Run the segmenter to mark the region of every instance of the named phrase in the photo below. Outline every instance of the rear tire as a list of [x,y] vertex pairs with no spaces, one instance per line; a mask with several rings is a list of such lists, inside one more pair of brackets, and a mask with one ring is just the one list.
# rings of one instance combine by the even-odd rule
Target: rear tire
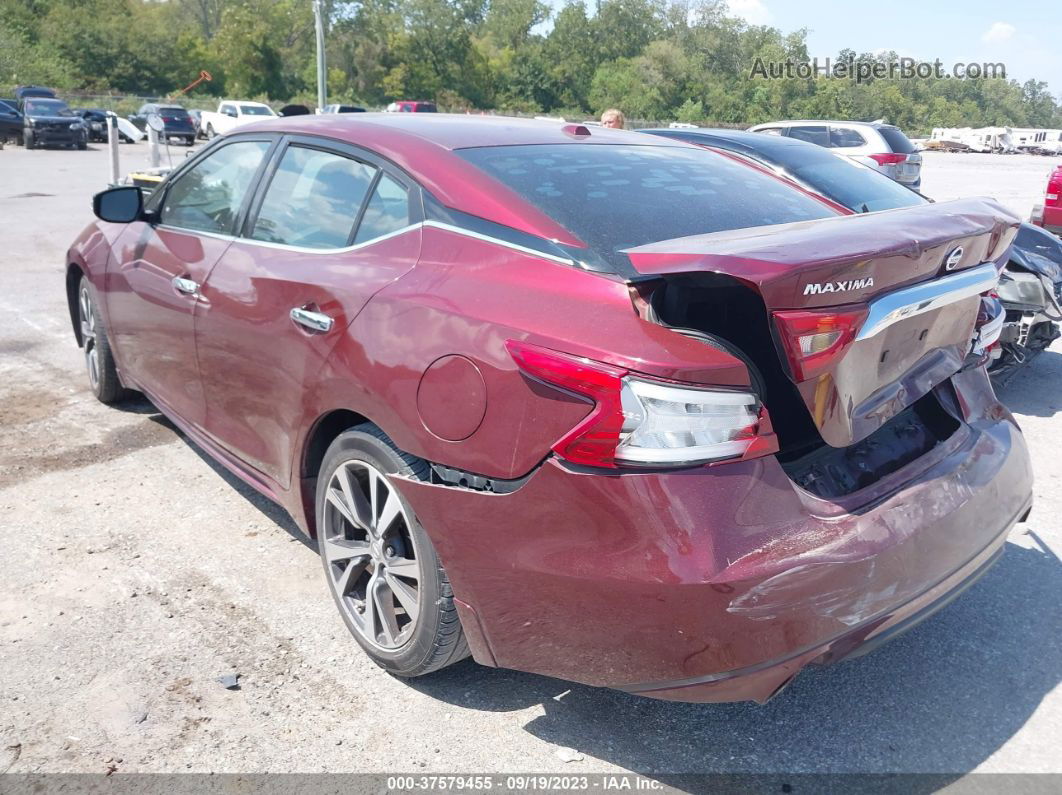
[[207,140],[212,140],[216,135],[212,124],[208,123],[206,130],[206,136]]
[[86,362],[90,387],[94,395],[104,404],[115,404],[129,397],[131,392],[122,386],[100,313],[95,298],[95,293],[88,279],[83,276],[78,287],[78,311],[81,340]]
[[466,657],[470,653],[456,612],[451,585],[429,538],[410,507],[386,476],[392,474],[422,479],[427,477],[428,463],[399,450],[379,428],[368,422],[340,434],[327,449],[317,482],[316,511],[318,544],[329,588],[349,630],[372,661],[397,677],[414,677],[436,671]]

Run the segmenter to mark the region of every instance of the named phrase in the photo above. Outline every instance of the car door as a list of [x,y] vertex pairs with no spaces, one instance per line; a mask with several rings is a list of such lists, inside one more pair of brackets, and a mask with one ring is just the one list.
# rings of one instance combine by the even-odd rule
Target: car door
[[21,114],[13,107],[4,101],[0,101],[0,141],[5,137],[10,138],[16,138],[21,136],[23,128],[23,123]]
[[422,211],[419,189],[406,176],[369,154],[321,139],[293,138],[275,155],[272,175],[263,183],[242,235],[225,253],[202,288],[203,301],[196,322],[196,338],[207,407],[206,429],[214,440],[281,489],[288,487],[294,443],[317,372],[354,318],[374,294],[413,267],[419,255]]
[[164,409],[191,424],[202,425],[205,407],[198,371],[194,335],[194,317],[203,300],[200,289],[214,265],[229,246],[246,209],[253,184],[263,170],[267,153],[275,141],[270,137],[232,141],[213,148],[181,170],[148,205],[151,220],[132,223],[118,240],[107,276],[107,304],[111,336],[123,372]]

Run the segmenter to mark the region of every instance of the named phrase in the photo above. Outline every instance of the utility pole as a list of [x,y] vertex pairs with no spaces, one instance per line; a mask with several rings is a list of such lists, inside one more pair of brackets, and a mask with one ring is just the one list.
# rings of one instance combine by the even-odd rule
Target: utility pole
[[316,39],[318,112],[322,111],[326,104],[326,93],[327,77],[325,53],[325,45],[324,24],[321,5],[323,0],[313,0],[313,5],[315,17]]

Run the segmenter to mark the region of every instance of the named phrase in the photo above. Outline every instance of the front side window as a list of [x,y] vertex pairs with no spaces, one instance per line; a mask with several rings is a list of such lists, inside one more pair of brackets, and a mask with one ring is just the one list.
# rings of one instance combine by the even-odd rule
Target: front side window
[[559,145],[520,145],[462,149],[455,152],[517,193],[606,257],[623,249],[675,238],[726,230],[832,217],[836,213],[790,184],[719,153],[701,149],[667,146],[563,144]]
[[830,145],[826,126],[795,126],[789,128],[788,136],[800,140],[806,141],[821,146],[826,147]]
[[362,243],[389,234],[409,225],[409,201],[407,189],[387,175],[382,175],[367,206],[355,238],[355,243]]
[[160,217],[163,224],[191,230],[223,234],[230,234],[249,187],[271,143],[263,141],[240,141],[223,146],[180,176],[166,194]]
[[349,244],[354,224],[376,171],[374,167],[337,154],[298,146],[289,146],[270,182],[250,236],[256,240],[317,249],[341,248]]

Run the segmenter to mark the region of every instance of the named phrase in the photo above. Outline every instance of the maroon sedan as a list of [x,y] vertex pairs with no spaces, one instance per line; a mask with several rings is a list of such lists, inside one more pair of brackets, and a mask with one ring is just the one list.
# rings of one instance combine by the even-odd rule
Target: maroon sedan
[[1019,221],[990,200],[967,200],[852,216],[734,157],[666,139],[575,125],[468,117],[359,114],[273,119],[223,137],[181,165],[146,202],[137,188],[114,188],[95,197],[97,216],[69,250],[67,284],[71,315],[95,395],[108,404],[137,389],[225,467],[288,510],[319,546],[329,588],[353,636],[375,662],[401,677],[425,674],[463,658],[659,697],[692,701],[767,700],[807,664],[834,661],[870,649],[942,607],[997,560],[1009,528],[1030,511],[1031,473],[1023,436],[988,384],[975,328],[980,293],[992,288]]

